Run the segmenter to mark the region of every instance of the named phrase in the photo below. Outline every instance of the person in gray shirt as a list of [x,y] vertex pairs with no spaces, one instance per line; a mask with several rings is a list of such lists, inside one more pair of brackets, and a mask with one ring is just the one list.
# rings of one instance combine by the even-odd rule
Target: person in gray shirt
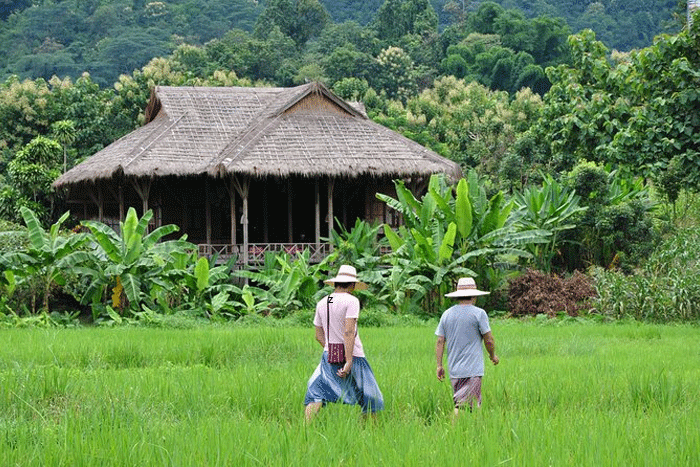
[[443,313],[435,333],[437,337],[436,351],[437,369],[437,379],[443,382],[446,372],[443,366],[444,345],[447,344],[447,360],[449,375],[453,390],[455,407],[454,412],[456,417],[459,413],[459,409],[465,406],[471,411],[476,403],[477,407],[481,407],[481,383],[484,372],[482,341],[488,352],[490,359],[495,366],[500,362],[495,352],[495,342],[491,331],[487,314],[484,310],[475,306],[476,297],[490,293],[477,290],[475,282],[472,278],[459,278],[457,290],[444,296],[456,298],[458,302]]

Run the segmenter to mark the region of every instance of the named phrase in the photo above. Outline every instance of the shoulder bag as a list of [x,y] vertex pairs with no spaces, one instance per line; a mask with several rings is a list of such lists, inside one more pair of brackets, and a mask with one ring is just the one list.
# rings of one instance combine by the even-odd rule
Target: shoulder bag
[[327,334],[328,356],[328,362],[332,364],[343,364],[346,362],[345,351],[345,343],[330,343],[329,339],[330,335],[330,319],[329,306],[331,299],[330,294],[327,298]]

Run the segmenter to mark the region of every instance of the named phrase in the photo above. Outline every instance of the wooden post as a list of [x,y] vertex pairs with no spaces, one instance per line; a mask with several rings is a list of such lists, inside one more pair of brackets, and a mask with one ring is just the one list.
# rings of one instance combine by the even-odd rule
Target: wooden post
[[148,201],[151,184],[151,179],[147,179],[143,181],[143,186],[140,185],[137,179],[132,179],[132,183],[137,193],[142,200],[142,216],[148,211],[149,207]]
[[243,176],[241,181],[236,176],[232,176],[232,184],[238,192],[242,199],[242,205],[243,211],[240,222],[243,226],[243,262],[247,267],[249,259],[249,255],[248,250],[249,250],[248,213],[248,200],[250,185],[250,181],[247,177]]
[[119,182],[118,198],[119,206],[119,218],[120,222],[124,222],[124,208],[125,210],[124,201],[123,186],[121,182]]
[[87,192],[88,195],[97,208],[98,210],[98,221],[102,221],[101,214],[102,216],[101,203],[101,192],[98,185],[96,188],[97,194],[96,194],[91,190],[88,189]]
[[103,223],[104,217],[104,201],[102,189],[100,185],[97,186],[98,208],[98,220]]
[[248,211],[248,198],[247,193],[243,198],[243,214],[241,220],[242,225],[243,223],[243,261],[246,266],[249,262],[249,233],[248,226],[249,228]]

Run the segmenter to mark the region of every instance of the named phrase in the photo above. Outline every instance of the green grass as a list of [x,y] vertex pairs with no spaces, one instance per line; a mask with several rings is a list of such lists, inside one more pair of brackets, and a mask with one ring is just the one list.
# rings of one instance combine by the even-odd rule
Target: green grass
[[108,466],[369,465],[590,466],[691,466],[700,464],[700,329],[692,326],[493,320],[492,324],[501,362],[496,368],[487,363],[482,409],[452,422],[450,385],[434,378],[434,325],[360,329],[367,354],[384,394],[387,409],[374,421],[361,419],[359,407],[329,405],[309,427],[303,423],[303,399],[307,380],[319,360],[319,350],[310,328],[230,327],[207,326],[190,329],[101,328],[0,330],[0,466]]

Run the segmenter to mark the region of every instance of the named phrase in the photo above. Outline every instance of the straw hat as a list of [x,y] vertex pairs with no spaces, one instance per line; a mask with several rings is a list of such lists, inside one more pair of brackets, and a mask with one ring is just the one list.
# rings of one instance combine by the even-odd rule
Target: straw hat
[[348,265],[341,265],[335,278],[328,279],[323,282],[329,285],[333,285],[336,283],[355,283],[355,290],[363,290],[367,288],[367,285],[357,279],[357,273],[355,267]]
[[461,297],[469,297],[485,295],[489,294],[491,292],[482,291],[477,289],[475,282],[473,278],[468,277],[466,278],[459,278],[457,286],[457,290],[453,292],[445,294],[446,297],[458,298]]

